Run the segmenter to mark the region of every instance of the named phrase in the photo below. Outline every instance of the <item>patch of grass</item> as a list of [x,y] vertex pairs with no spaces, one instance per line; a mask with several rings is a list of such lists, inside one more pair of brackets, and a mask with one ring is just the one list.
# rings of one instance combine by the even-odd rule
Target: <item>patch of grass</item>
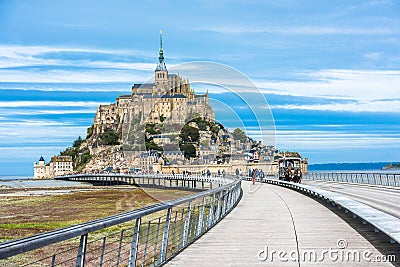
[[29,222],[25,223],[14,223],[0,224],[0,229],[25,229],[29,228],[36,229],[53,229],[62,228],[70,225],[70,222],[38,222],[30,223],[32,222]]
[[[87,191],[80,191],[72,193],[60,195],[40,196],[30,196],[2,197],[0,194],[0,206],[1,214],[8,214],[0,219],[0,236],[4,236],[6,240],[29,236],[56,229],[70,226],[76,224],[140,208],[149,205],[159,202],[151,196],[155,195],[163,201],[180,197],[191,193],[177,190],[169,190],[153,189],[144,191],[139,188],[116,188],[112,189],[106,188]],[[111,232],[117,228],[106,229],[105,232]]]

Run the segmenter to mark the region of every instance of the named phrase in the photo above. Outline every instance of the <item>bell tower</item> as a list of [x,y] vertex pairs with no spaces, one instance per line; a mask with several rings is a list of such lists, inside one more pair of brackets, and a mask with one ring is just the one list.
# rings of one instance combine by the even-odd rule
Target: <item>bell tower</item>
[[159,57],[159,61],[156,68],[155,73],[155,84],[157,88],[165,88],[167,84],[168,77],[168,73],[165,62],[164,61],[163,49],[162,42],[162,32],[160,29],[160,40]]

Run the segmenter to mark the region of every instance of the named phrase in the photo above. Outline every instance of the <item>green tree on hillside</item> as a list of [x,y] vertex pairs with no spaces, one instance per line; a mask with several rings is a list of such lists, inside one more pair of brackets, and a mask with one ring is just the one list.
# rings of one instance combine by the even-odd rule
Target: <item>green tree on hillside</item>
[[81,144],[86,140],[84,140],[79,136],[78,138],[74,140],[71,147],[67,147],[65,150],[60,152],[60,156],[71,156],[73,161],[73,166],[74,170],[81,171],[90,160],[92,156],[87,148],[80,149]]
[[181,142],[184,143],[198,143],[200,138],[199,129],[190,126],[186,124],[187,125],[184,125],[179,136],[181,138]]
[[187,159],[194,158],[196,157],[196,149],[194,145],[192,144],[181,144],[180,147],[181,151],[185,152],[184,153],[184,157]]
[[117,145],[119,144],[118,140],[118,136],[116,132],[111,128],[106,128],[104,132],[99,136],[100,138],[100,143],[104,145]]
[[82,136],[78,136],[78,137],[77,139],[73,141],[73,145],[71,145],[75,148],[79,148],[83,141],[81,137]]
[[91,125],[91,126],[87,128],[87,132],[86,139],[88,139],[93,135],[94,125]]
[[247,139],[248,138],[246,134],[242,129],[238,128],[236,128],[232,133],[233,138],[236,140],[240,140],[240,142],[244,143]]
[[155,143],[154,141],[148,141],[150,142],[146,142],[146,150],[157,150],[161,152],[163,151],[163,148]]
[[159,118],[159,119],[161,123],[165,121],[166,117],[163,115],[165,114],[161,114]]

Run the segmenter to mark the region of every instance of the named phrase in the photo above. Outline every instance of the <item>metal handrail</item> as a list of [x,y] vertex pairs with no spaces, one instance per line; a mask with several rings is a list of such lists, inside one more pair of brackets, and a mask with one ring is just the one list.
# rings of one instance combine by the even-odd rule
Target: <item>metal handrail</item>
[[303,175],[303,179],[308,180],[332,181],[337,182],[355,183],[362,184],[367,184],[385,186],[389,186],[400,187],[400,173],[379,173],[359,172],[349,173],[341,172],[310,172],[307,174]]
[[277,185],[300,191],[311,196],[316,196],[335,205],[340,209],[343,209],[346,213],[350,212],[353,213],[353,218],[358,218],[362,219],[364,224],[368,223],[374,226],[376,230],[382,231],[388,238],[391,243],[397,242],[400,245],[400,219],[362,203],[346,197],[338,193],[332,192],[311,186],[312,185],[307,185],[273,179],[265,179],[263,182]]
[[[199,234],[207,231],[233,208],[240,199],[242,194],[241,187],[241,178],[234,176],[227,176],[225,177],[203,177],[205,179],[218,183],[218,187],[187,196],[174,200],[152,205],[135,210],[87,222],[33,236],[17,240],[0,243],[0,259],[3,259],[39,248],[71,239],[77,237],[81,237],[79,248],[79,252],[76,259],[76,266],[84,266],[84,257],[86,252],[87,236],[94,231],[101,230],[116,225],[131,221],[136,221],[135,234],[132,238],[138,238],[138,233],[140,229],[140,222],[143,217],[161,211],[166,210],[168,215],[162,223],[169,224],[172,208],[188,203],[190,212],[190,204],[197,199],[203,199],[202,204],[202,210],[205,214],[205,205],[210,203],[205,203],[205,199],[212,196],[213,202],[207,216],[211,218],[206,227],[199,230]],[[107,178],[111,177],[124,178],[132,178],[132,175],[92,175],[83,174],[79,175],[72,175],[56,178],[61,179],[76,180],[94,177],[100,177]],[[156,175],[160,179],[191,179],[201,181],[202,177],[196,176],[186,176]],[[165,252],[159,251],[161,259],[160,264],[167,260],[166,254],[162,255]],[[129,266],[134,266],[133,259],[137,257],[131,254]],[[195,223],[200,225],[200,217]],[[214,198],[217,198],[217,203],[214,203]],[[135,245],[132,240],[132,250]],[[193,223],[190,219],[188,224]],[[167,238],[168,240],[168,231],[166,231]],[[191,242],[186,242],[186,246]],[[138,239],[135,244],[138,245]],[[56,267],[56,264],[51,265]]]

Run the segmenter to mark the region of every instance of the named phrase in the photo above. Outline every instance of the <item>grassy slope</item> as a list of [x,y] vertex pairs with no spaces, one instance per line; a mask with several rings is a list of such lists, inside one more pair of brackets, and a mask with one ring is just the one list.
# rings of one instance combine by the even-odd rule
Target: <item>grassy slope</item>
[[[0,242],[24,237],[67,226],[135,209],[159,202],[140,188],[131,189],[116,189],[112,190],[108,189],[51,196],[8,197],[0,196]],[[157,195],[158,199],[164,200],[176,198],[189,194],[188,192],[169,190],[145,189],[152,195]]]

